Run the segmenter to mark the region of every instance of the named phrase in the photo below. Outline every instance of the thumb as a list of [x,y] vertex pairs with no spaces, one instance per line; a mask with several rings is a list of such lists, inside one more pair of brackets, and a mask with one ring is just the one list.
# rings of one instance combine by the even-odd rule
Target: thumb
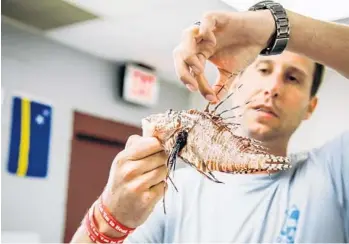
[[[195,76],[198,86],[199,90],[203,97],[204,97],[211,102],[215,103],[217,102],[217,98],[214,91],[206,78],[204,73],[202,73],[200,74]],[[204,55],[200,53],[198,56],[199,60],[204,67],[205,67],[206,59]]]

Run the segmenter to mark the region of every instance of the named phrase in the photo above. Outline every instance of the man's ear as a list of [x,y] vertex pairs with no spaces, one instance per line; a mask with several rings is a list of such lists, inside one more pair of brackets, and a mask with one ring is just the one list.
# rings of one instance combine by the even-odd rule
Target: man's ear
[[308,105],[308,108],[303,119],[306,120],[308,120],[310,118],[314,111],[316,107],[318,102],[318,98],[315,96],[313,97],[312,97]]

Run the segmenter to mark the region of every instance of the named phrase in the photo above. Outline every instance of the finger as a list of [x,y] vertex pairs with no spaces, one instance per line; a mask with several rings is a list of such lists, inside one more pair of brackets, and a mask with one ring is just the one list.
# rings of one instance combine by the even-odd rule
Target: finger
[[145,174],[154,170],[162,166],[166,166],[166,162],[168,158],[168,157],[164,151],[162,151],[148,157],[141,160],[134,161],[135,166],[141,169],[140,172],[141,174]]
[[[200,63],[209,59],[216,50],[215,51],[215,46],[207,42],[203,41],[197,44],[197,56],[199,57]],[[203,67],[205,67],[204,64]]]
[[200,25],[199,32],[199,37],[208,42],[212,44],[212,45],[216,45],[216,40],[215,36],[213,32],[215,30],[216,26],[216,18],[212,15],[205,15]]
[[[214,102],[217,100],[215,94],[213,90],[210,86],[209,83],[206,78],[204,73],[203,73],[199,75],[195,75],[195,78],[197,82],[199,89],[200,93],[208,100],[212,102]],[[205,54],[199,53],[198,56],[200,63],[202,63],[204,67],[205,66],[206,60]]]
[[202,73],[204,70],[204,68],[197,55],[192,55],[185,59],[185,63],[193,70],[194,74],[198,75]]
[[209,101],[213,103],[216,103],[218,99],[217,98],[213,90],[209,84],[204,74],[202,74],[197,76],[196,75],[196,79],[198,83],[199,90],[202,95],[203,96]]
[[141,175],[134,179],[135,184],[140,185],[142,186],[144,190],[149,189],[152,187],[165,180],[167,175],[168,170],[165,164],[161,165],[156,168]]
[[192,26],[183,32],[182,39],[182,57],[184,58],[184,62],[193,70],[195,74],[199,74],[204,71],[204,68],[202,64],[201,64],[197,55],[197,44],[198,40],[196,38],[197,35],[199,30],[198,26]]
[[137,135],[131,135],[128,139],[125,145],[126,150],[128,148],[141,138],[141,136]]
[[207,58],[205,57],[208,57],[204,54],[200,52],[199,51],[198,56],[199,60],[203,67],[205,67]]
[[168,188],[168,186],[166,182],[163,181],[159,183],[150,188],[149,193],[150,193],[150,197],[153,201],[154,202],[158,202],[163,196],[167,190]]
[[163,151],[163,148],[159,140],[154,137],[141,137],[129,147],[130,148],[125,149],[126,153],[126,158],[129,160],[139,160],[159,152]]
[[190,91],[194,91],[198,89],[197,81],[196,81],[194,77],[190,72],[189,66],[185,63],[183,58],[178,54],[174,54],[174,64],[177,77],[185,84]]
[[166,166],[166,163],[167,157],[164,151],[162,151],[149,156],[143,159],[139,160],[130,160],[126,157],[122,160],[124,161],[119,161],[120,165],[119,172],[120,176],[119,177],[128,182],[131,181],[137,185],[134,185],[138,188],[142,187],[143,182],[139,182],[139,180],[134,181],[138,177],[142,175],[152,171],[162,166]]
[[196,53],[197,47],[197,43],[196,36],[198,32],[198,26],[194,26],[187,29],[183,32],[181,44],[174,50],[173,54],[175,70],[177,75],[182,82],[187,86],[189,90],[193,91],[197,89],[197,83],[190,71],[191,68],[196,74],[203,72],[204,68],[202,64],[200,63]]

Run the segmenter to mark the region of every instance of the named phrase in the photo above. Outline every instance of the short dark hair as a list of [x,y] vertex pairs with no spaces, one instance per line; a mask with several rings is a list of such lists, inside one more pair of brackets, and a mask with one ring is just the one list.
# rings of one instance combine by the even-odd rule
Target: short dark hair
[[311,90],[311,97],[314,97],[317,93],[322,82],[325,68],[324,65],[321,64],[316,62],[315,64],[315,68],[313,76],[313,80]]

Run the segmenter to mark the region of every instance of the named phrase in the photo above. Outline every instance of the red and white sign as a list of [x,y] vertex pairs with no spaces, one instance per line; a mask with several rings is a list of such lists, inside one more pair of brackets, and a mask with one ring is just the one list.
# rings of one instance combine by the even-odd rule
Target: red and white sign
[[128,101],[131,102],[147,106],[152,106],[156,104],[158,100],[159,92],[159,86],[157,76],[152,72],[144,68],[131,65],[127,65],[125,71],[123,91],[123,98]]

